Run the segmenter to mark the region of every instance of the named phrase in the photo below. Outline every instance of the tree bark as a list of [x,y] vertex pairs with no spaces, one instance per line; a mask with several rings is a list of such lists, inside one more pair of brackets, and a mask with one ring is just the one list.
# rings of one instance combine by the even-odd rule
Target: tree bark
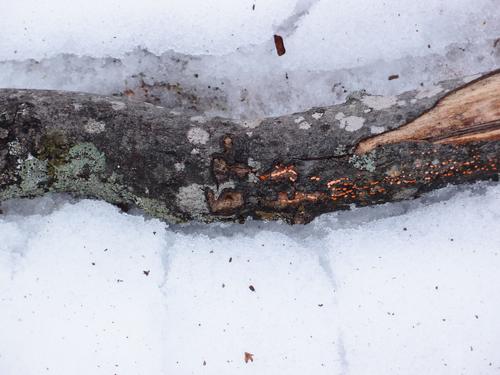
[[228,220],[242,221],[249,217],[260,219],[282,219],[291,223],[307,223],[321,213],[418,197],[424,192],[451,184],[467,183],[479,180],[498,179],[500,141],[500,70],[475,79],[446,81],[430,88],[411,91],[394,97],[371,96],[364,93],[353,94],[346,103],[329,107],[315,108],[302,113],[246,122],[220,118],[191,117],[149,104],[119,98],[67,92],[5,89],[0,90],[0,201],[12,198],[37,196],[50,192],[66,192],[78,197],[94,197],[124,208],[137,207],[151,215],[171,222]]

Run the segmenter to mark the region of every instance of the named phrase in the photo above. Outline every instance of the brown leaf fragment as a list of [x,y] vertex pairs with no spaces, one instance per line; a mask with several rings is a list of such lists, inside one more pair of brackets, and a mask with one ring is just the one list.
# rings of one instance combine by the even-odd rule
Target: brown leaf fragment
[[247,352],[245,352],[244,355],[244,359],[245,363],[248,363],[249,361],[253,362],[254,360],[253,358],[254,354]]
[[134,96],[135,95],[134,91],[130,89],[127,89],[123,91],[123,94],[128,97]]
[[281,56],[285,54],[286,52],[283,39],[280,35],[274,35],[274,41],[276,49],[278,56]]

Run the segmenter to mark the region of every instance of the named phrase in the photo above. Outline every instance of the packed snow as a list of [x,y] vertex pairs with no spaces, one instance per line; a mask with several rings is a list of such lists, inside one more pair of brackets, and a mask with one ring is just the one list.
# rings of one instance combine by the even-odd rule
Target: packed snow
[[[500,232],[500,185],[481,183],[471,187],[447,188],[413,201],[324,215],[305,227],[271,223],[170,225],[137,213],[126,214],[106,203],[90,200],[77,201],[65,196],[3,202],[0,217],[0,375],[81,374],[173,374],[345,375],[498,374],[500,370]],[[500,13],[498,0],[390,0],[380,1],[366,0],[203,0],[72,0],[3,0],[0,28],[0,87],[76,90],[112,95],[125,95],[182,111],[247,118],[275,115],[341,102],[357,90],[390,95],[419,87],[428,88],[439,81],[491,71],[500,67]],[[283,37],[287,53],[278,58],[273,41],[274,33]]]
[[[500,370],[500,298],[500,246],[498,230],[500,206],[500,185],[479,184],[469,189],[448,188],[411,203],[400,203],[323,216],[305,227],[253,222],[243,225],[169,226],[158,221],[120,213],[117,208],[101,202],[86,200],[72,203],[58,197],[5,203],[0,221],[0,374],[219,374],[387,374],[497,374]],[[244,352],[253,354],[253,362],[244,362]]]

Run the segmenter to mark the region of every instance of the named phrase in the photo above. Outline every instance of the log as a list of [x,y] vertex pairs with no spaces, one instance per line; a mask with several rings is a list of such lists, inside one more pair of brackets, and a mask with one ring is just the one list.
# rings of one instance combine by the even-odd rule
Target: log
[[422,193],[451,184],[459,184],[482,180],[498,180],[500,127],[500,70],[475,79],[457,79],[390,97],[375,96],[360,92],[351,95],[345,103],[284,116],[248,121],[239,121],[222,118],[192,117],[150,104],[122,98],[69,92],[5,89],[0,90],[0,201],[12,198],[39,196],[49,192],[70,193],[76,197],[92,197],[112,203],[126,210],[135,206],[150,215],[171,222],[230,220],[240,222],[250,217],[265,220],[280,219],[290,223],[306,223],[322,213],[419,197]]

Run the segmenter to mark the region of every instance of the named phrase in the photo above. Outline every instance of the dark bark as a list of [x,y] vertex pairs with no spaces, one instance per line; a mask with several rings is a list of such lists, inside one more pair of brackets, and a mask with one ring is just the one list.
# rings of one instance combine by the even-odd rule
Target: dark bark
[[343,104],[280,117],[247,122],[218,118],[189,117],[146,103],[128,101],[120,98],[66,92],[0,89],[0,200],[19,197],[34,197],[49,192],[68,192],[78,197],[95,197],[126,208],[139,207],[152,216],[175,222],[185,221],[242,220],[250,216],[257,219],[283,219],[292,223],[305,223],[324,212],[418,197],[424,192],[447,185],[498,178],[500,126],[500,72],[494,72],[475,81],[458,80],[443,82],[431,89],[408,92],[395,97],[377,97],[358,93]]

